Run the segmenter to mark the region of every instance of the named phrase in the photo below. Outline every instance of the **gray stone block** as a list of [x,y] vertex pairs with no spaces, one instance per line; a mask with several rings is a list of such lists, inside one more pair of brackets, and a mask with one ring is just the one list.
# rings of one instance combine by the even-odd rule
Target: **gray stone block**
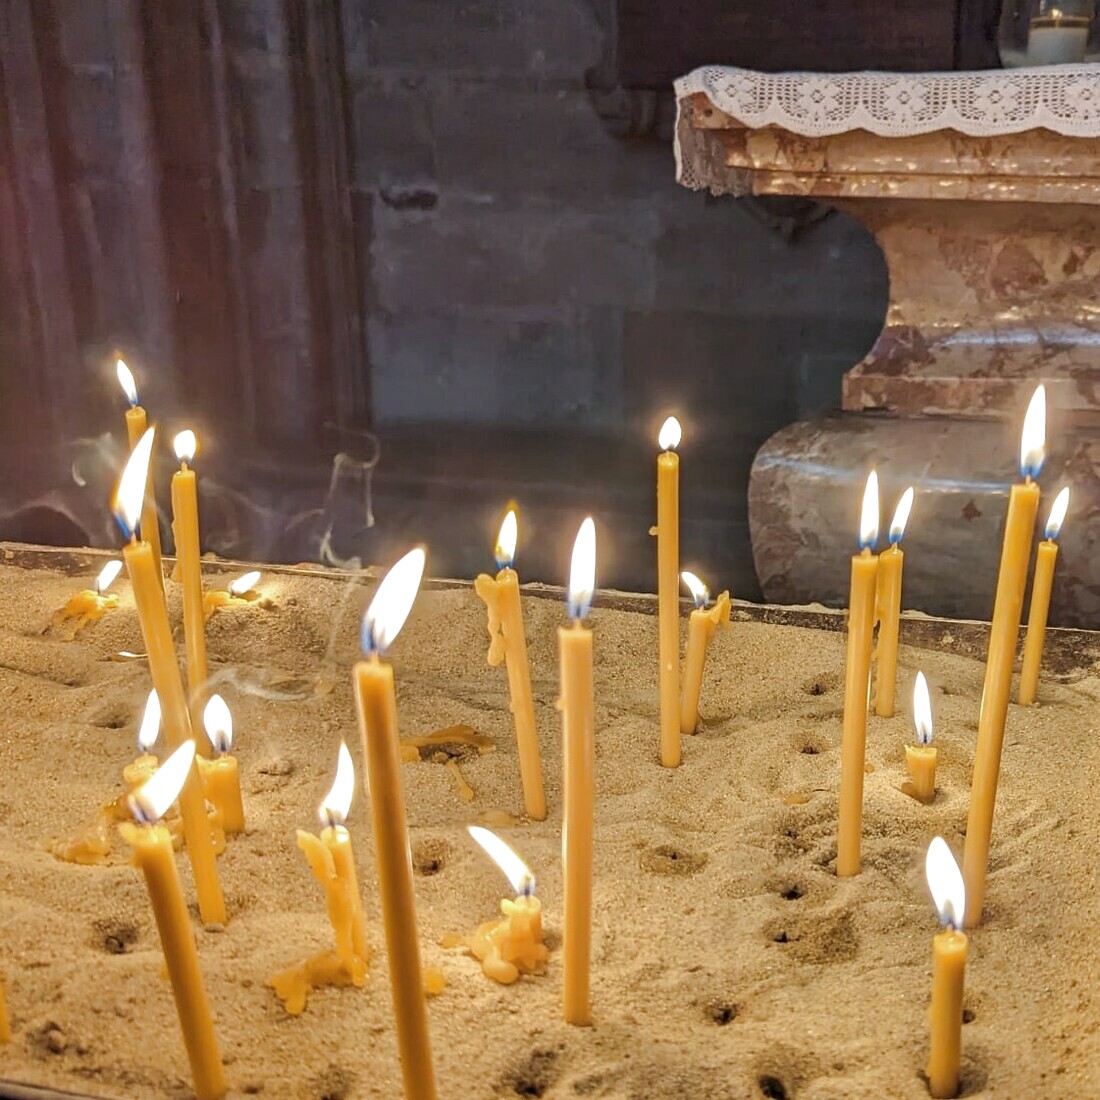
[[619,423],[623,399],[619,316],[612,310],[552,312],[542,319],[502,311],[480,315],[404,312],[398,315],[375,314],[369,327],[375,421],[380,427],[404,423],[442,422],[547,427],[559,424],[582,430]]
[[653,241],[657,228],[656,216],[643,203],[607,203],[598,211],[582,211],[554,204],[532,204],[506,211],[444,194],[437,209],[427,213],[377,206],[371,248],[373,285],[379,301],[386,310],[498,306],[648,306],[654,301]]
[[435,141],[432,124],[432,99],[427,80],[422,78],[371,74],[358,83],[351,109],[351,123],[353,131],[353,181],[360,187],[435,179]]

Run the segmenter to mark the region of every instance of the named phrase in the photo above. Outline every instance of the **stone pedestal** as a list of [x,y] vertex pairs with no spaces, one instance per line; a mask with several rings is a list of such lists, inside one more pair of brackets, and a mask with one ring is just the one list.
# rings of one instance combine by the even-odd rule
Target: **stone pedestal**
[[981,139],[949,131],[893,139],[856,131],[823,138],[803,137],[775,127],[748,129],[700,94],[682,100],[677,141],[686,176],[716,193],[798,195],[830,201],[868,227],[885,253],[891,296],[883,330],[869,354],[844,377],[841,417],[794,425],[771,438],[757,454],[750,485],[749,514],[755,564],[765,599],[780,602],[844,602],[847,558],[855,540],[860,486],[870,466],[880,469],[886,515],[906,483],[918,485],[908,547],[905,606],[953,616],[989,617],[1008,487],[1014,479],[1019,430],[1028,398],[1038,381],[1048,388],[1048,459],[1040,480],[1046,491],[1069,483],[1072,494],[1052,610],[1052,622],[1089,627],[1100,626],[1100,479],[1100,164],[1093,139],[1065,137],[1041,129]]

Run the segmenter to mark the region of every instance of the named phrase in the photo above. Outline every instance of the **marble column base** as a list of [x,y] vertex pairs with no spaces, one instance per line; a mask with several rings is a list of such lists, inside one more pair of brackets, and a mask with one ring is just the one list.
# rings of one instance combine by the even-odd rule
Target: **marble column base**
[[[770,438],[756,455],[749,485],[749,520],[755,568],[766,601],[778,603],[818,603],[843,607],[848,598],[849,558],[855,550],[862,490],[869,469],[879,470],[884,534],[898,496],[909,483],[916,486],[916,498],[905,542],[904,608],[956,618],[988,619],[991,615],[1008,495],[1018,448],[1018,425],[1003,421],[932,418],[893,418],[843,414],[835,417],[795,423]],[[1073,427],[1052,438],[1050,452],[1041,475],[1040,529],[1058,488],[1071,486],[1071,507],[1064,526],[1052,600],[1051,625],[1100,629],[1100,559],[1095,546],[1097,525],[1087,521],[1100,513],[1100,428]]]

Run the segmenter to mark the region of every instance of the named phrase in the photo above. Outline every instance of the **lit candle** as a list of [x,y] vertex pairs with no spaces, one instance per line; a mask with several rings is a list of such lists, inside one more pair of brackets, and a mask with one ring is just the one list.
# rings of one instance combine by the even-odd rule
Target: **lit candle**
[[904,557],[900,544],[905,532],[914,497],[914,488],[908,487],[899,500],[889,530],[889,546],[879,557],[877,580],[876,608],[879,625],[877,645],[876,712],[880,717],[892,717],[894,713]]
[[328,917],[335,936],[336,949],[312,956],[299,965],[275,975],[268,983],[283,1001],[287,1012],[297,1016],[304,1008],[310,990],[325,985],[364,985],[369,954],[364,913],[362,907],[350,834],[345,825],[354,792],[354,765],[345,743],[341,742],[336,777],[330,790],[320,805],[319,816],[323,827],[319,837],[304,830],[297,830],[297,844],[305,855],[314,876],[325,890]]
[[1030,19],[1026,53],[1026,65],[1039,66],[1079,63],[1085,60],[1092,20],[1087,12],[1064,14],[1057,6],[1050,11]]
[[54,613],[52,624],[56,628],[72,620],[67,636],[72,639],[89,624],[103,617],[113,607],[119,607],[119,597],[115,595],[107,595],[107,590],[122,569],[122,562],[115,558],[103,566],[91,587],[80,591],[61,608]]
[[1041,384],[1033,395],[1025,417],[1021,441],[1021,472],[1026,480],[1011,487],[980,708],[971,794],[963,863],[967,905],[965,923],[968,928],[978,924],[983,906],[996,793],[1015,655],[1039,496],[1039,487],[1032,479],[1039,474],[1044,457],[1045,433],[1045,390]]
[[[141,530],[143,539],[148,543],[153,557],[156,577],[163,591],[163,568],[153,470],[150,463],[143,489],[143,498],[141,510]],[[138,403],[138,393],[133,375],[126,363],[120,357],[116,362],[116,375],[129,403],[125,416],[129,446],[132,450],[147,432],[147,417],[145,409]]]
[[1069,487],[1064,487],[1055,498],[1045,529],[1045,537],[1037,549],[1028,621],[1018,693],[1019,705],[1030,705],[1034,703],[1037,691],[1055,566],[1058,554],[1057,540],[1069,505]]
[[681,427],[676,417],[668,417],[660,429],[658,443],[661,450],[657,460],[658,613],[659,627],[660,757],[664,767],[678,767],[681,760],[680,702],[679,693],[679,457],[676,451],[681,439]]
[[[563,735],[563,804],[564,923],[563,934],[564,978],[564,1020],[572,1025],[590,1025],[590,963],[595,752],[594,743],[593,633],[583,626],[595,589],[595,526],[590,516],[581,523],[573,549],[567,599],[569,626],[559,628],[562,727]],[[675,730],[679,736],[679,716]]]
[[689,619],[689,630],[685,659],[681,700],[680,729],[683,734],[694,734],[699,724],[699,702],[708,646],[719,626],[729,627],[731,603],[728,591],[723,591],[717,598],[713,606],[708,609],[709,589],[694,573],[683,571],[680,577],[691,593],[696,606]]
[[353,681],[365,758],[392,995],[406,1100],[434,1100],[436,1090],[420,961],[411,864],[398,745],[398,726],[393,668],[380,659],[401,629],[414,602],[424,570],[425,552],[417,547],[398,561],[381,581],[363,619],[362,644],[368,659],[354,665]]
[[256,588],[261,576],[260,571],[254,570],[248,572],[230,582],[225,590],[211,590],[204,593],[203,598],[204,621],[209,619],[218,608],[246,606],[259,598],[259,593]]
[[488,829],[472,825],[467,827],[471,836],[498,865],[510,882],[515,893],[515,900],[502,899],[500,903],[502,918],[484,923],[465,941],[488,977],[502,984],[512,984],[522,974],[544,973],[549,952],[542,940],[541,904],[535,894],[535,880],[527,866],[513,849]]
[[133,848],[133,862],[144,874],[178,1014],[198,1100],[215,1100],[226,1092],[226,1083],[187,911],[174,859],[171,835],[160,821],[193,773],[194,743],[186,740],[147,783],[129,796],[129,806],[136,823],[125,823],[119,827],[124,840]]
[[505,661],[507,669],[512,712],[516,731],[520,773],[527,815],[534,820],[544,820],[547,812],[542,777],[518,576],[512,565],[517,542],[517,522],[515,509],[509,509],[501,525],[496,545],[496,559],[499,571],[495,579],[486,574],[480,574],[475,581],[475,591],[487,605],[490,642],[487,662],[494,667]]
[[924,804],[932,803],[935,796],[935,780],[938,757],[938,750],[933,744],[933,723],[928,687],[923,672],[918,671],[914,687],[913,704],[913,721],[917,736],[917,745],[906,745],[906,762],[912,782],[912,795]]
[[[195,433],[187,429],[174,437],[174,451],[181,465],[172,478],[171,487],[174,538],[180,579],[183,587],[182,602],[188,687],[194,724],[202,708],[202,694],[207,675],[207,666],[204,627],[205,615],[203,598],[196,473],[190,466],[197,449]],[[204,752],[200,738],[199,751]]]
[[[136,538],[142,498],[155,430],[149,429],[135,447],[121,477],[115,497],[115,514],[124,532],[131,540],[123,551],[148,656],[151,675],[160,703],[166,740],[173,751],[193,739],[189,713],[162,592],[157,579],[156,568],[149,543]],[[206,812],[201,780],[197,768],[190,767],[179,801],[187,850],[193,872],[201,917],[205,923],[224,923],[227,917],[217,872],[214,839]]]
[[217,819],[226,835],[240,834],[245,831],[245,819],[239,777],[238,759],[230,753],[233,741],[233,723],[230,710],[222,697],[215,693],[210,698],[203,713],[204,728],[214,752],[213,759],[197,759],[205,797],[217,810]]
[[860,857],[866,729],[871,651],[874,620],[878,557],[872,552],[878,536],[879,508],[877,475],[873,470],[868,477],[863,498],[859,541],[860,553],[852,556],[848,626],[841,764],[837,873],[841,877],[856,875],[860,869]]
[[159,760],[151,751],[159,735],[162,715],[159,699],[155,688],[149,693],[137,736],[139,755],[123,769],[122,776],[127,789],[131,793],[148,782],[159,767]]
[[958,1093],[965,972],[968,944],[967,936],[961,929],[965,905],[965,889],[962,875],[948,846],[942,837],[936,836],[930,844],[926,859],[926,877],[943,930],[933,938],[933,982],[931,1002],[931,1041],[927,1071],[930,1095],[938,1100],[955,1097]]

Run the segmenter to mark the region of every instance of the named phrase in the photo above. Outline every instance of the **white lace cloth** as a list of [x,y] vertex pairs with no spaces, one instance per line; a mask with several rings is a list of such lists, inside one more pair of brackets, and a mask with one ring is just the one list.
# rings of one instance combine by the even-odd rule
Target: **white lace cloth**
[[719,109],[751,128],[777,126],[800,135],[818,137],[859,129],[882,136],[899,137],[950,129],[972,136],[1006,135],[1040,127],[1073,137],[1100,137],[1100,64],[964,72],[904,74],[875,72],[774,74],[730,67],[702,67],[675,81],[677,100],[701,92]]

